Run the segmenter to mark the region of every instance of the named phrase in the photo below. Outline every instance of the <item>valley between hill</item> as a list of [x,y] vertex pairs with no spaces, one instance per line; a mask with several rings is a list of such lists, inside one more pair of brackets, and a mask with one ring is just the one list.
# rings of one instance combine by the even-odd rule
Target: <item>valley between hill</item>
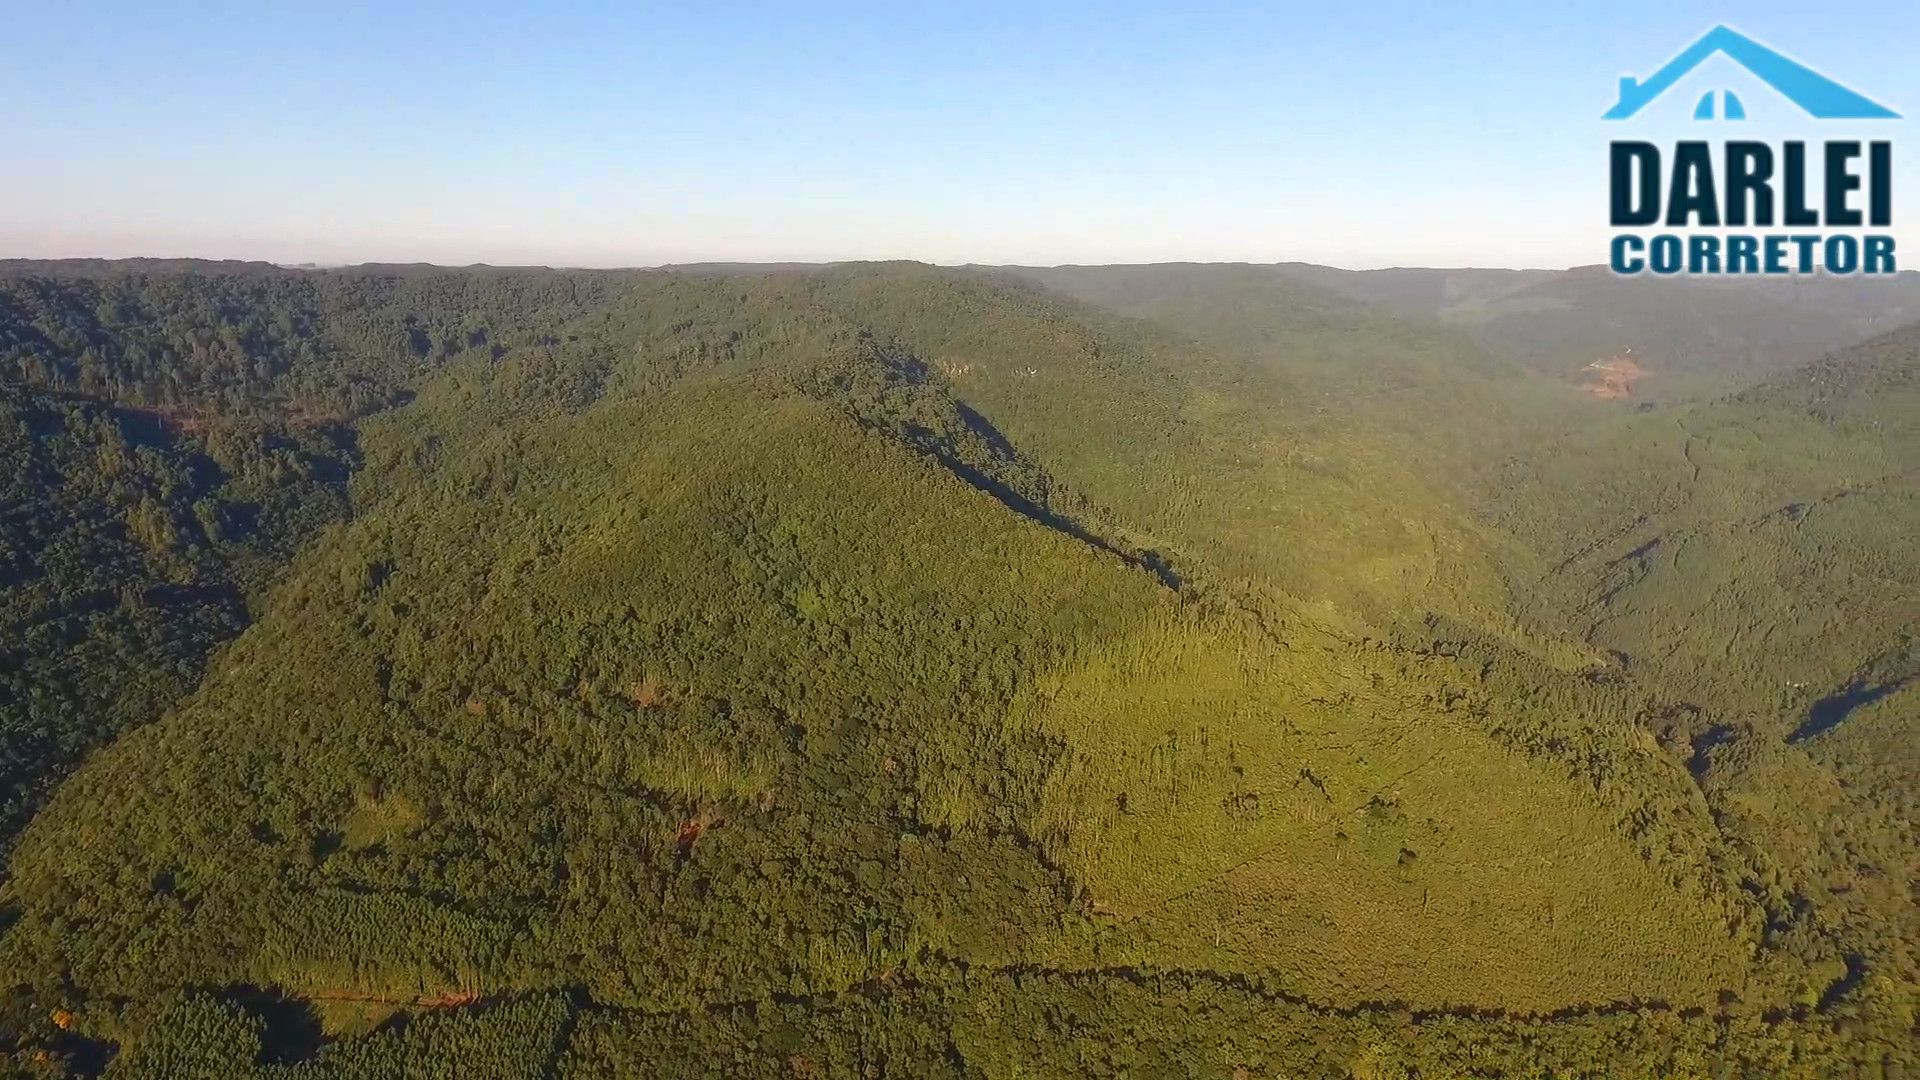
[[1608,317],[1664,331],[1685,313],[1562,278],[1346,278],[1320,267],[941,268],[912,264],[607,271],[0,263],[0,375],[9,414],[0,718],[8,824],[0,1043],[21,1075],[231,1076],[1012,1075],[1547,1076],[1886,1075],[1915,1063],[1914,722],[1918,717],[1920,331],[1900,329],[1846,349],[1901,307],[1851,308],[1803,332],[1838,339],[1787,363],[1697,320],[1684,393],[1668,403],[1595,399],[1552,351],[1503,338],[1523,314],[1570,313],[1527,339],[1569,342]]

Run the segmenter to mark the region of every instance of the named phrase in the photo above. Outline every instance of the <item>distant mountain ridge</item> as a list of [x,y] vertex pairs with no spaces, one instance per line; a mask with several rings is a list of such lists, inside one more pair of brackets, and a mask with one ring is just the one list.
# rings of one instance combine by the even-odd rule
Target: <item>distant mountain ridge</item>
[[1154,290],[1184,277],[1211,275],[1285,278],[1401,316],[1433,320],[1462,333],[1500,357],[1560,380],[1577,382],[1585,366],[1630,351],[1645,373],[1625,399],[1666,403],[1707,398],[1738,389],[1830,350],[1843,348],[1920,319],[1920,272],[1907,271],[1886,280],[1816,278],[1731,280],[1621,278],[1600,265],[1558,270],[1402,268],[1355,271],[1303,263],[1170,263],[1108,266],[1008,267],[1009,272],[1057,282],[1105,280],[1109,306],[1151,305]]
[[1336,271],[1301,264],[1282,264],[1282,272],[1400,313],[1434,318],[1464,330],[1487,347],[1556,376],[1630,348],[1650,373],[1645,393],[1663,401],[1695,399],[1733,390],[1816,357],[1920,319],[1920,272],[1906,271],[1887,280],[1814,278],[1734,280],[1620,278],[1599,265],[1562,271],[1449,270]]

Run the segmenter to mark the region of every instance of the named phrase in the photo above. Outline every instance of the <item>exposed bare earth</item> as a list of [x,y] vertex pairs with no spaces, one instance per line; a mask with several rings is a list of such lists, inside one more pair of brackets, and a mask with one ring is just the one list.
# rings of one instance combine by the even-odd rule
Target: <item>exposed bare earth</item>
[[1587,379],[1581,388],[1599,398],[1611,400],[1624,399],[1632,396],[1635,384],[1646,375],[1646,371],[1629,354],[1621,353],[1608,358],[1592,362],[1584,369]]

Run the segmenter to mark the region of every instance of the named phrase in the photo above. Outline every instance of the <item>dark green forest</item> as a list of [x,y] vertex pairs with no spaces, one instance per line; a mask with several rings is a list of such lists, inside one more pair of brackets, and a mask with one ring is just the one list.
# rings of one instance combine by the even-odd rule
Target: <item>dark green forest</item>
[[[13,1075],[143,1077],[1204,1076],[1403,1080],[1450,1077],[1887,1077],[1920,1074],[1914,734],[1920,708],[1920,328],[1899,329],[1904,293],[1800,323],[1765,349],[1714,321],[1779,299],[1673,300],[1557,279],[1341,279],[1323,268],[1195,266],[947,269],[915,264],[568,271],[136,262],[0,263],[0,386],[7,408],[0,551],[0,1051]],[[1638,335],[1669,391],[1607,399],[1580,385],[1593,327]]]

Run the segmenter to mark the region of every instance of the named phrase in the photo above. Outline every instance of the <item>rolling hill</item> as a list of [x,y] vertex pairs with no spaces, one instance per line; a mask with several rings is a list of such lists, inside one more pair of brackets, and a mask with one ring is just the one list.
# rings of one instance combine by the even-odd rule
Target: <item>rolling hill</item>
[[1671,404],[1708,399],[1790,370],[1816,356],[1920,320],[1920,273],[1909,271],[1881,281],[1859,281],[1822,277],[1736,282],[1708,279],[1654,280],[1618,277],[1601,265],[1554,271],[1392,269],[1372,271],[1346,271],[1303,264],[1283,264],[1274,271],[1401,314],[1438,319],[1501,355],[1559,379],[1593,384],[1591,365],[1630,356],[1643,371],[1631,391],[1635,401]]
[[[1896,880],[1911,851],[1911,760],[1882,758],[1912,727],[1901,597],[1867,583],[1910,580],[1911,337],[1889,338],[1710,404],[1628,415],[1461,333],[1254,268],[941,269],[912,264],[598,272],[53,264],[0,271],[0,363],[37,467],[19,497],[45,504],[33,528],[96,569],[78,585],[14,569],[7,602],[82,629],[29,641],[8,676],[58,708],[9,723],[69,732],[32,760],[71,773],[16,838],[4,887],[5,1030],[18,1068],[161,1076],[728,1075],[1707,1075],[1778,1067],[1835,1075],[1909,1063],[1914,930]],[[1788,631],[1817,603],[1856,613],[1847,637],[1822,636],[1820,690],[1865,697],[1817,731],[1787,721],[1809,699],[1755,696],[1751,671],[1816,651]],[[1708,621],[1661,545],[1712,551],[1749,597],[1796,573],[1789,600],[1742,609],[1742,634]],[[157,603],[182,581],[225,619],[176,646],[180,615],[86,621],[103,594]],[[100,681],[127,703],[103,725],[90,688],[55,678],[108,644],[166,683]],[[1817,529],[1774,538],[1748,516],[1800,501]],[[146,520],[175,522],[186,539],[151,544]],[[145,443],[114,455],[145,415]]]

